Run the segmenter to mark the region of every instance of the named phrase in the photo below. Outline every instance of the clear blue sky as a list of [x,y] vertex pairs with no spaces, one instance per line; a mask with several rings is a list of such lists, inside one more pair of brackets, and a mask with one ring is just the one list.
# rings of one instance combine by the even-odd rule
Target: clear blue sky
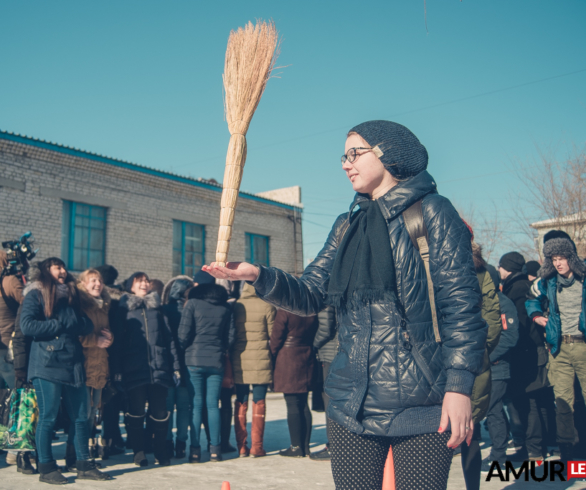
[[439,183],[439,190],[463,210],[473,205],[479,214],[495,204],[505,213],[509,207],[508,194],[518,192],[520,184],[509,170],[512,159],[530,160],[536,156],[536,146],[564,148],[586,144],[586,71],[481,96],[474,96],[586,69],[586,0],[492,0],[488,2],[428,0],[426,33],[423,0],[337,1],[225,1],[221,2],[129,0],[91,2],[44,0],[0,1],[0,128],[186,175],[221,180],[229,135],[223,116],[222,73],[228,32],[256,18],[273,19],[283,36],[280,79],[271,79],[248,133],[249,150],[242,189],[253,192],[294,185],[303,186],[305,259],[317,254],[336,215],[345,211],[353,195],[339,162],[347,129],[368,119],[392,119],[409,127],[429,150],[429,170]]

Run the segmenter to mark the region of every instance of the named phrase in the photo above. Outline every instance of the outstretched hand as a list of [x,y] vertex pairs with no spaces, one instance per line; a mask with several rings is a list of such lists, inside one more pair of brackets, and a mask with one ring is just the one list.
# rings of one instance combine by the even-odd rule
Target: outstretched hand
[[464,440],[469,446],[471,442],[474,428],[472,418],[471,401],[469,396],[454,392],[447,392],[445,394],[442,406],[442,413],[438,432],[444,432],[450,423],[451,436],[447,444],[448,447],[454,449],[460,445]]
[[259,270],[256,266],[245,262],[228,262],[225,267],[219,266],[217,262],[212,262],[209,266],[203,265],[202,270],[208,273],[217,279],[226,279],[232,281],[246,281],[253,282],[258,278]]

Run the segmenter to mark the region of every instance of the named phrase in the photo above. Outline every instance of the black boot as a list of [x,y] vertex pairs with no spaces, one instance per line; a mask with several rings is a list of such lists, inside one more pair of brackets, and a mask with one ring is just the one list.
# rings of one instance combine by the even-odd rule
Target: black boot
[[186,454],[186,442],[177,440],[175,444],[175,458],[180,459],[181,459],[185,458]]
[[280,456],[291,457],[300,458],[304,457],[304,453],[300,446],[290,446],[289,448],[285,450],[281,450],[279,453]]
[[232,422],[232,408],[231,401],[225,405],[222,398],[222,406],[220,410],[221,432],[220,438],[221,450],[222,453],[230,453],[235,452],[238,450],[230,444],[230,438]]
[[39,463],[38,467],[40,475],[39,480],[40,482],[44,482],[49,484],[60,485],[69,483],[69,480],[65,477],[62,474],[59,470],[57,465],[55,461],[49,463]]
[[126,416],[126,428],[128,435],[128,440],[131,441],[134,454],[134,464],[141,467],[148,466],[148,461],[146,458],[144,450],[144,438],[145,434],[144,427],[144,416],[134,416],[127,413]]
[[74,472],[76,468],[76,463],[77,459],[76,456],[75,445],[67,443],[66,448],[65,462],[66,470],[70,472]]
[[108,473],[104,473],[98,470],[95,462],[92,458],[92,460],[87,460],[77,461],[76,465],[78,473],[77,478],[81,480],[89,480],[102,481],[111,480],[112,478]]
[[566,463],[573,460],[573,444],[569,443],[561,443],[559,444],[560,452],[560,460]]
[[36,473],[36,469],[32,466],[30,458],[30,452],[18,452],[17,457],[17,472],[31,475]]
[[218,462],[223,461],[222,455],[221,452],[221,447],[219,444],[218,446],[210,445],[210,462]]
[[197,448],[190,446],[189,464],[190,463],[199,463],[201,460],[201,447],[197,447]]
[[157,419],[150,415],[149,418],[151,421],[153,433],[153,443],[154,455],[160,466],[169,466],[171,463],[169,454],[167,451],[167,442],[166,437],[167,437],[170,412],[167,412],[166,416],[162,419]]

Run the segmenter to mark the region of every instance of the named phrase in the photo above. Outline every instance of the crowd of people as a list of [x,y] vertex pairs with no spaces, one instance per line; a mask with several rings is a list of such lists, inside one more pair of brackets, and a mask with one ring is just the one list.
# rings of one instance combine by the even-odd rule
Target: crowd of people
[[[199,463],[206,452],[211,462],[220,462],[224,453],[237,452],[239,457],[263,457],[267,391],[284,393],[291,444],[280,455],[330,461],[336,489],[381,489],[388,452],[393,452],[396,489],[446,489],[454,451],[460,450],[467,490],[479,489],[482,471],[488,472],[493,462],[536,460],[554,456],[564,461],[573,460],[579,434],[573,417],[576,389],[586,398],[586,362],[585,262],[578,257],[576,245],[564,231],[554,229],[544,237],[542,262],[528,261],[518,252],[503,254],[496,268],[486,262],[472,230],[446,198],[439,195],[427,167],[427,150],[407,128],[389,121],[368,121],[349,131],[341,164],[357,194],[349,212],[338,218],[321,252],[299,277],[274,268],[244,263],[205,266],[192,277],[178,276],[164,284],[139,271],[117,284],[117,271],[108,264],[73,276],[60,258],[48,258],[32,266],[26,287],[16,276],[4,277],[0,307],[0,374],[10,389],[32,383],[37,394],[39,418],[36,430],[36,453],[6,454],[22,473],[34,475],[33,459],[44,483],[67,483],[66,471],[77,471],[78,479],[109,480],[97,461],[131,448],[136,466],[148,466],[151,451],[160,466],[168,466],[172,457]],[[312,417],[307,397],[323,374],[328,443],[322,451],[310,452]],[[58,466],[51,452],[55,429],[60,423],[68,432],[65,467]],[[481,425],[487,429],[492,443],[490,455],[482,460],[480,448]],[[126,441],[120,430],[120,413],[124,414]],[[201,427],[208,442],[202,452]],[[236,448],[229,443],[233,424]]]

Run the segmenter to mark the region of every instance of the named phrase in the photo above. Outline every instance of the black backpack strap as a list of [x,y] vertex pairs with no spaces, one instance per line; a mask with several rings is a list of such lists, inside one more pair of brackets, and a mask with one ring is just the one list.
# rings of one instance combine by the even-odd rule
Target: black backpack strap
[[414,246],[418,251],[424,263],[426,273],[428,288],[428,294],[430,303],[435,339],[437,343],[441,343],[435,299],[434,288],[430,270],[429,253],[429,240],[427,228],[423,219],[422,206],[421,200],[413,204],[402,213],[405,225]]

